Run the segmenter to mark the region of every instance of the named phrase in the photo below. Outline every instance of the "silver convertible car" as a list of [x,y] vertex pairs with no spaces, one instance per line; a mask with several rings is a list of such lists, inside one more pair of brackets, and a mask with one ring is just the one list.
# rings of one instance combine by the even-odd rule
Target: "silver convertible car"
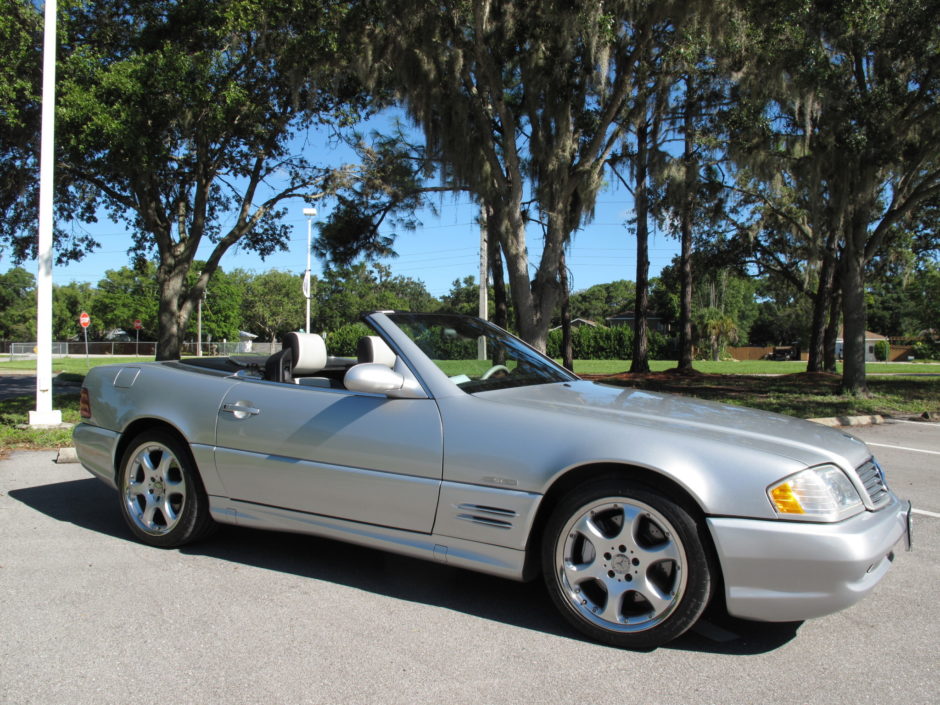
[[910,537],[910,506],[888,490],[883,471],[864,443],[840,431],[786,416],[584,381],[499,328],[473,317],[378,311],[363,318],[375,333],[361,338],[356,359],[330,356],[320,335],[288,334],[282,350],[269,358],[196,358],[188,361],[113,365],[91,369],[85,380],[74,441],[82,465],[118,491],[121,511],[135,537],[152,546],[175,547],[203,537],[218,523],[316,534],[522,581],[542,576],[558,611],[576,628],[598,641],[629,648],[649,648],[670,641],[694,625],[711,599],[721,599],[731,615],[755,620],[797,621],[847,608],[870,592],[890,568],[896,544]]

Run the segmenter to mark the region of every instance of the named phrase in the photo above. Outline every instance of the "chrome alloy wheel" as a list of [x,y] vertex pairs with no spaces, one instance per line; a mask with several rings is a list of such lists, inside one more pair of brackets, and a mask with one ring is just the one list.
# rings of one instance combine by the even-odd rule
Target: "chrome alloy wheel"
[[670,617],[682,600],[686,587],[688,567],[686,552],[675,528],[659,511],[640,501],[621,497],[606,497],[592,501],[572,514],[557,542],[554,563],[562,593],[579,616],[603,629],[623,633],[644,631],[657,626]]
[[154,536],[160,536],[170,533],[179,522],[187,497],[187,487],[183,470],[177,456],[163,443],[151,442],[138,448],[124,475],[123,497],[128,516],[141,531]]

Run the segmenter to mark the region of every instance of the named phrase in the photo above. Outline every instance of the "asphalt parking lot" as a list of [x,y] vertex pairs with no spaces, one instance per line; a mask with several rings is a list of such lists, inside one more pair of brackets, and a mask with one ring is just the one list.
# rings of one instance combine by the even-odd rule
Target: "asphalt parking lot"
[[716,618],[670,645],[648,653],[626,652],[584,641],[557,617],[539,583],[520,584],[316,538],[225,528],[208,541],[180,550],[158,550],[135,543],[122,523],[115,494],[74,464],[56,465],[53,452],[17,453],[0,462],[0,580],[0,703],[124,703],[143,700],[189,703],[485,702],[514,703],[934,703],[940,698],[938,587],[940,575],[940,424],[892,424],[850,430],[872,444],[895,489],[917,507],[914,552],[900,550],[894,567],[872,596],[848,611],[804,623],[772,625]]

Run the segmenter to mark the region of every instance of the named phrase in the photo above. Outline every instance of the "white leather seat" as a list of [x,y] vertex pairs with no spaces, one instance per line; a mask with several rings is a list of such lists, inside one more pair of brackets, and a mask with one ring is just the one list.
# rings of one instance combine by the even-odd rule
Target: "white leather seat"
[[357,359],[358,363],[375,363],[382,364],[390,368],[394,368],[397,357],[393,350],[387,345],[383,339],[377,336],[362,336],[357,343]]
[[325,377],[313,377],[325,367],[327,362],[327,354],[324,340],[320,335],[291,332],[284,336],[281,351],[271,356],[266,364],[266,378],[275,381],[324,387],[332,387],[331,380]]
[[285,343],[290,345],[293,353],[291,371],[293,377],[313,375],[323,369],[327,362],[327,354],[325,342],[321,336],[316,334],[305,334],[292,332],[285,336]]

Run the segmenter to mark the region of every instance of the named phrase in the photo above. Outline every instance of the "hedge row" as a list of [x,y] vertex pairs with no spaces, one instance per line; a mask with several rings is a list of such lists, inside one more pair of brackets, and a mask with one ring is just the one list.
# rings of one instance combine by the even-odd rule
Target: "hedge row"
[[[632,351],[634,335],[632,327],[628,326],[600,327],[582,326],[572,330],[572,342],[575,359],[619,360],[632,359]],[[668,358],[670,341],[662,334],[650,330],[648,341],[650,359]],[[560,328],[549,332],[547,343],[547,352],[550,357],[562,358],[562,332]]]
[[[621,360],[632,358],[633,328],[628,326],[600,327],[581,326],[572,330],[574,359]],[[362,335],[374,335],[373,331],[363,323],[354,323],[340,328],[327,335],[327,346],[330,354],[341,356],[355,356],[357,342]],[[445,359],[473,358],[476,354],[475,341],[462,341],[468,346],[466,351],[439,349],[447,346],[445,341],[419,340],[419,344],[434,357]],[[649,359],[667,359],[671,356],[670,341],[663,335],[652,330],[649,334]],[[547,354],[556,359],[562,357],[562,331],[558,329],[549,332],[547,343]]]

